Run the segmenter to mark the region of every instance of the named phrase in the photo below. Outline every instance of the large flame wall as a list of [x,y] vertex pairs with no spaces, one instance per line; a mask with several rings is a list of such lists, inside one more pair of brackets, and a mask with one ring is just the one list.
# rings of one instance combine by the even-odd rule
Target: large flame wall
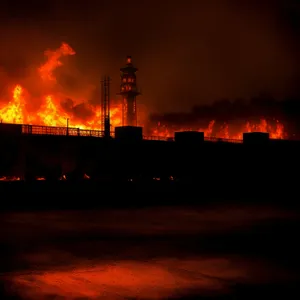
[[[101,129],[101,112],[100,105],[93,105],[85,101],[81,104],[88,113],[88,116],[82,117],[64,109],[62,103],[66,97],[55,91],[52,88],[51,93],[45,93],[38,100],[40,104],[38,108],[32,109],[32,101],[37,101],[31,95],[30,90],[19,84],[14,85],[9,102],[1,106],[0,111],[1,122],[10,123],[55,126],[66,126],[68,120],[69,126],[84,129]],[[278,121],[272,127],[265,119],[261,119],[259,123],[254,123],[246,122],[236,130],[236,125],[232,131],[233,125],[229,124],[223,124],[218,127],[215,120],[210,121],[206,128],[196,128],[196,130],[204,132],[206,137],[214,137],[230,139],[242,139],[243,132],[250,132],[254,131],[269,132],[271,138],[282,139],[288,137],[284,130],[284,126]],[[63,65],[61,59],[65,56],[70,56],[75,55],[75,51],[66,43],[62,43],[61,47],[53,51],[49,50],[45,52],[46,62],[37,68],[36,72],[41,82],[47,83],[53,86],[57,85],[57,79],[54,74],[56,69]],[[159,124],[154,125],[148,125],[147,131],[151,135],[165,138],[174,136],[174,131],[190,130],[195,128],[172,127]],[[121,125],[122,115],[122,108],[120,103],[112,103],[111,108],[111,123],[113,127]]]
[[[69,126],[84,129],[101,129],[101,110],[100,105],[92,105],[87,102],[81,103],[86,111],[88,111],[88,117],[81,118],[81,117],[65,110],[61,104],[64,99],[59,92],[43,95],[39,101],[41,104],[37,110],[31,110],[30,105],[30,101],[34,101],[26,87],[16,84],[11,94],[11,100],[0,109],[0,115],[1,121],[7,123],[28,124],[52,126],[66,126],[67,118],[69,122]],[[63,56],[74,55],[75,51],[68,45],[63,43],[60,48],[54,51],[46,51],[45,54],[48,60],[36,70],[41,80],[54,86],[56,85],[57,81],[54,75],[54,71],[62,65],[61,59]],[[111,108],[111,121],[113,127],[121,125],[121,104],[113,104]]]
[[207,127],[201,128],[198,127],[188,128],[176,126],[168,126],[158,123],[152,130],[153,135],[166,138],[174,136],[175,131],[194,130],[204,132],[205,137],[213,137],[225,139],[243,140],[243,132],[265,132],[270,134],[270,138],[275,139],[283,139],[288,137],[283,125],[277,119],[274,126],[270,124],[264,119],[262,119],[258,122],[246,122],[242,125],[227,124],[217,125],[217,121],[213,120],[208,123]]

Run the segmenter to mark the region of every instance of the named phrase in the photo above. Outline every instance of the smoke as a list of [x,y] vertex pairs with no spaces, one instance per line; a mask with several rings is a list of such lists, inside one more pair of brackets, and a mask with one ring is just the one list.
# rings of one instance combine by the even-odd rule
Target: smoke
[[273,125],[279,122],[283,124],[289,138],[300,138],[300,127],[299,123],[300,113],[300,103],[299,99],[290,98],[280,101],[276,100],[271,96],[267,94],[261,94],[256,97],[252,97],[251,99],[223,99],[216,101],[212,104],[208,105],[200,105],[194,106],[188,113],[176,113],[152,114],[149,119],[148,127],[152,128],[156,124],[177,130],[186,129],[192,129],[196,130],[207,127],[207,124],[213,120],[221,127],[227,124],[229,124],[237,127],[243,125],[247,122],[259,123],[263,120]]
[[[297,71],[296,56],[294,42],[286,32],[285,24],[279,18],[277,8],[273,5],[273,9],[269,11],[266,1],[264,7],[256,4],[240,5],[235,1],[186,1],[182,3],[174,3],[170,6],[154,2],[151,8],[147,7],[144,17],[147,24],[138,24],[145,30],[139,34],[139,43],[141,50],[137,54],[138,63],[141,68],[140,77],[144,98],[154,111],[187,111],[192,104],[210,103],[219,98],[249,97],[257,94],[262,90],[272,93],[277,98],[282,98],[294,91],[293,81]],[[138,44],[131,38],[127,36],[128,41],[118,45],[119,50],[128,47],[129,43]],[[130,22],[126,27],[135,27],[134,22]],[[155,19],[155,23],[150,21],[148,26],[150,18]],[[142,22],[138,16],[137,22]],[[138,13],[137,7],[134,11]]]
[[[96,101],[95,91],[103,74],[108,74],[113,78],[112,87],[112,96],[116,93],[119,87],[119,69],[126,54],[132,54],[134,63],[141,69],[137,78],[143,93],[137,100],[151,112],[178,111],[187,111],[192,105],[207,104],[221,98],[248,98],[265,90],[277,99],[300,94],[296,84],[298,75],[299,63],[298,55],[299,45],[296,39],[299,27],[297,20],[298,9],[294,1],[243,1],[229,0],[195,1],[189,0],[182,2],[140,1],[125,2],[116,0],[105,3],[85,0],[73,3],[71,7],[58,1],[45,1],[38,5],[28,1],[25,8],[11,3],[4,3],[0,31],[2,46],[0,53],[0,65],[7,80],[1,81],[1,91],[8,83],[8,79],[30,80],[32,71],[42,61],[44,49],[54,49],[64,40],[76,50],[76,65],[66,63],[62,72],[57,77],[65,93],[76,102],[75,98]],[[32,89],[38,89],[33,82]]]
[[[22,89],[22,93],[26,92],[25,102],[29,112],[35,111],[42,106],[45,106],[45,99],[51,99],[51,112],[57,114],[57,109],[53,104],[53,94],[64,111],[70,113],[75,118],[85,119],[89,117],[93,117],[94,112],[85,105],[92,100],[96,87],[91,84],[86,80],[84,80],[81,73],[72,62],[67,60],[68,56],[73,56],[77,53],[66,43],[62,42],[58,48],[54,49],[48,49],[42,53],[45,55],[39,64],[30,62],[28,66],[20,70],[21,75],[15,72],[11,73],[1,70],[2,84],[2,94],[4,94],[4,101],[8,102],[9,97],[17,82],[26,88]],[[62,115],[57,117],[64,117]],[[49,110],[46,114],[49,114]],[[24,71],[28,68],[26,72]]]
[[[97,88],[89,78],[82,73],[76,64],[76,59],[73,58],[75,51],[66,43],[60,39],[56,41],[43,33],[41,29],[37,30],[30,24],[22,25],[20,19],[17,23],[13,22],[0,27],[0,32],[3,42],[3,46],[0,50],[0,94],[1,102],[7,103],[11,97],[11,92],[16,84],[23,85],[30,96],[27,105],[34,109],[40,107],[42,101],[47,94],[54,94],[64,101],[71,98],[74,106],[83,102],[92,102]],[[33,44],[29,41],[35,41]]]

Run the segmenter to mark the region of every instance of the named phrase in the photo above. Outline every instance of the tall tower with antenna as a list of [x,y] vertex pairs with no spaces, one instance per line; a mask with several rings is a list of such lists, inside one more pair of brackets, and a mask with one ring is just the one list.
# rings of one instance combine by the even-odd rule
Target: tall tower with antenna
[[110,135],[110,79],[108,76],[104,76],[103,81],[102,79],[101,94],[101,131],[105,132],[104,133],[104,137],[109,139]]
[[126,63],[125,67],[120,68],[121,76],[121,80],[120,91],[118,94],[122,96],[123,105],[122,106],[122,126],[137,126],[137,111],[136,98],[140,93],[137,87],[136,76],[136,72],[139,70],[132,64],[132,60],[131,56],[127,56]]

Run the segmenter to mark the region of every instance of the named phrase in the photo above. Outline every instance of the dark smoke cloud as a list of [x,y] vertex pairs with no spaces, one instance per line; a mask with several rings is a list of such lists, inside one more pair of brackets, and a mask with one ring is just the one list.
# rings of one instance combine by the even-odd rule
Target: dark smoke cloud
[[0,64],[9,78],[23,78],[29,71],[31,66],[41,60],[45,48],[57,48],[61,41],[69,42],[77,53],[75,59],[79,73],[71,84],[75,91],[78,83],[84,80],[93,86],[98,86],[102,75],[108,73],[113,78],[112,93],[118,92],[119,69],[126,54],[131,54],[140,69],[139,80],[143,93],[139,101],[155,112],[189,110],[192,105],[211,103],[216,99],[227,98],[233,99],[239,97],[248,98],[262,91],[270,92],[276,99],[299,94],[297,83],[299,64],[298,54],[299,43],[296,39],[299,32],[299,6],[296,1],[242,1],[228,0],[170,2],[156,1],[90,1],[78,1],[71,4],[53,0],[40,2],[28,1],[23,5],[4,2],[1,14],[0,33],[2,45],[0,52]]
[[298,98],[288,98],[280,101],[273,98],[271,95],[262,93],[257,96],[250,99],[244,99],[240,98],[234,99],[222,99],[208,105],[198,105],[193,107],[189,112],[184,113],[176,112],[178,113],[151,114],[149,117],[149,122],[150,128],[158,124],[179,130],[183,128],[188,129],[193,129],[206,128],[208,123],[214,119],[220,126],[224,124],[237,125],[244,125],[246,121],[258,123],[263,119],[273,125],[278,121],[283,124],[287,133],[289,138],[300,139],[300,126],[299,122],[300,116],[300,102]]

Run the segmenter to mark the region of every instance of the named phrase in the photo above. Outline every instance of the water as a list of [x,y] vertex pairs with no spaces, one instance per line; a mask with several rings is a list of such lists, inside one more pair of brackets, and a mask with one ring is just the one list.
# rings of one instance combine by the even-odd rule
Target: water
[[3,299],[11,297],[29,300],[64,299],[137,299],[204,298],[222,299],[226,297],[240,299],[252,299],[261,295],[266,296],[295,294],[294,286],[298,283],[299,260],[298,255],[300,249],[297,240],[297,231],[300,225],[298,212],[281,210],[269,207],[218,207],[201,209],[196,207],[159,208],[128,210],[79,211],[49,212],[4,213],[0,216],[1,224],[1,255],[0,262]]

